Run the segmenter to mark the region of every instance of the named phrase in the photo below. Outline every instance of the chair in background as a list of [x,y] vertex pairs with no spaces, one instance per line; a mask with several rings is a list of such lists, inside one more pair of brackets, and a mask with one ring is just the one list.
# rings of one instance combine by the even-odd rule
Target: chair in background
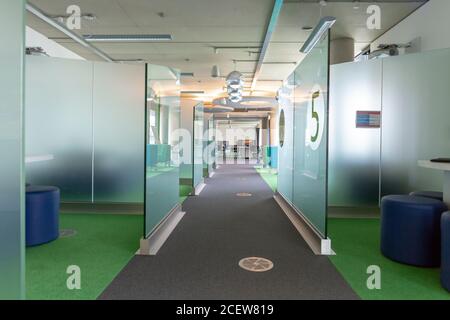
[[443,202],[434,199],[404,195],[391,195],[383,198],[381,205],[381,251],[383,255],[392,260],[406,264],[424,267],[439,267],[441,254],[440,249],[441,238],[440,235],[441,214],[449,209]]

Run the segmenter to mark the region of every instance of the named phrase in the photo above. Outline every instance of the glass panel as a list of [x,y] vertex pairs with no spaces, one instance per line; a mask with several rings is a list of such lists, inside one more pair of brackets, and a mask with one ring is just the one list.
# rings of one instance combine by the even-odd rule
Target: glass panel
[[450,49],[418,53],[383,59],[383,102],[381,183],[382,189],[382,195],[391,194],[406,193],[417,190],[428,190],[443,191],[443,172],[418,167],[417,161],[450,156],[449,122],[450,114],[449,102],[450,98]]
[[293,88],[294,90],[295,79],[294,74],[291,74],[282,87],[279,92],[279,112],[283,112],[284,116],[284,142],[282,146],[280,144],[279,159],[278,184],[277,191],[281,194],[292,204],[293,200],[292,196],[293,180],[293,137],[294,103]]
[[24,224],[24,190],[23,155],[22,151],[23,143],[23,98],[24,38],[24,1],[10,0],[0,2],[0,38],[2,42],[2,47],[0,51],[0,64],[1,68],[0,77],[0,148],[1,152],[0,163],[0,291],[0,299],[19,299],[24,298],[24,259],[25,246],[24,239],[25,235]]
[[94,62],[93,102],[94,106],[94,198],[94,202],[131,203],[144,203],[144,178],[142,173],[144,169],[145,96],[145,67],[141,65],[132,65],[104,63]]
[[62,201],[69,202],[92,202],[92,132],[93,128],[92,119],[92,81],[93,67],[92,63],[84,61],[35,56],[26,56],[26,107],[25,111],[26,131],[26,155],[31,156],[49,155],[52,160],[31,163],[27,164],[27,182],[32,184],[56,186],[60,188]]
[[147,71],[148,77],[146,121],[147,125],[146,172],[146,187],[145,237],[151,233],[179,202],[179,155],[178,150],[179,136],[176,132],[180,126],[180,103],[179,72],[163,66],[147,65]]
[[215,170],[216,162],[216,123],[213,119],[213,115],[208,121],[208,139],[207,146],[208,164],[207,162],[208,170],[208,174],[210,174]]
[[294,160],[293,183],[293,203],[304,215],[322,236],[326,237],[327,199],[327,168],[328,132],[328,74],[329,66],[328,59],[329,39],[327,34],[324,39],[319,43],[312,50],[304,59],[295,71],[294,108]]
[[183,134],[181,134],[180,143],[180,189],[181,195],[185,196],[189,195],[192,191],[193,185],[193,149],[192,151],[193,143],[193,135],[194,113],[194,109],[198,102],[193,100],[185,99],[181,99],[181,115],[180,126],[183,130]]
[[378,59],[364,62],[339,64],[331,66],[330,83],[330,120],[329,181],[329,206],[343,206],[356,207],[360,206],[371,207],[378,207],[379,197],[380,134],[380,128],[356,127],[356,120],[357,111],[381,111],[381,92],[382,60]]
[[193,133],[194,131],[193,140],[193,186],[194,188],[203,182],[203,165],[204,131],[204,118],[203,105],[199,104],[194,107],[194,114]]

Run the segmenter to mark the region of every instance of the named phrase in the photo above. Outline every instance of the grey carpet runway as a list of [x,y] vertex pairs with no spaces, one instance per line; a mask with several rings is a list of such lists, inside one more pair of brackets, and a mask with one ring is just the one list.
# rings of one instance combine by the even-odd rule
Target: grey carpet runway
[[[135,256],[101,295],[99,299],[253,299],[359,299],[331,263],[327,257],[315,256],[273,199],[273,192],[252,166],[238,165],[223,165],[216,172],[215,176],[207,181],[207,185],[200,196],[187,198],[182,208],[187,212],[175,230],[156,256]],[[267,258],[274,262],[274,269],[264,273],[253,273],[240,268],[237,263],[243,258],[253,256]],[[236,193],[251,193],[253,197],[237,197]]]

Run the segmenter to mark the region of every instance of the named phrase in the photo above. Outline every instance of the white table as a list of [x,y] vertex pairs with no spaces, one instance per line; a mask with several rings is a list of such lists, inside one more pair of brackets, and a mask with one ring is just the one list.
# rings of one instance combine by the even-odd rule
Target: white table
[[450,208],[450,163],[444,163],[432,162],[428,160],[419,160],[417,164],[421,167],[442,171],[444,172],[444,185],[443,189],[444,201]]
[[29,156],[28,155],[25,159],[25,163],[31,163],[38,162],[49,161],[54,159],[54,156],[50,154],[45,155]]

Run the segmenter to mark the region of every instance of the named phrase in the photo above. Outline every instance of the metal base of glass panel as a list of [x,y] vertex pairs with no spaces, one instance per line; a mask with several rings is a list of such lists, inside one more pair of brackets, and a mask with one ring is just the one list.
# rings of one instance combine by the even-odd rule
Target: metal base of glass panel
[[325,239],[317,233],[314,229],[298,210],[292,207],[288,201],[283,197],[283,195],[277,192],[274,196],[275,200],[286,215],[297,230],[311,249],[315,255],[335,255],[335,254],[331,247],[331,239],[327,238]]
[[140,244],[140,248],[135,255],[156,255],[165,242],[169,237],[186,213],[181,210],[181,205],[177,205],[168,215],[161,223],[152,233],[149,237],[141,239]]
[[195,194],[196,196],[200,195],[200,194],[206,185],[204,182],[202,182],[198,184],[195,188]]

